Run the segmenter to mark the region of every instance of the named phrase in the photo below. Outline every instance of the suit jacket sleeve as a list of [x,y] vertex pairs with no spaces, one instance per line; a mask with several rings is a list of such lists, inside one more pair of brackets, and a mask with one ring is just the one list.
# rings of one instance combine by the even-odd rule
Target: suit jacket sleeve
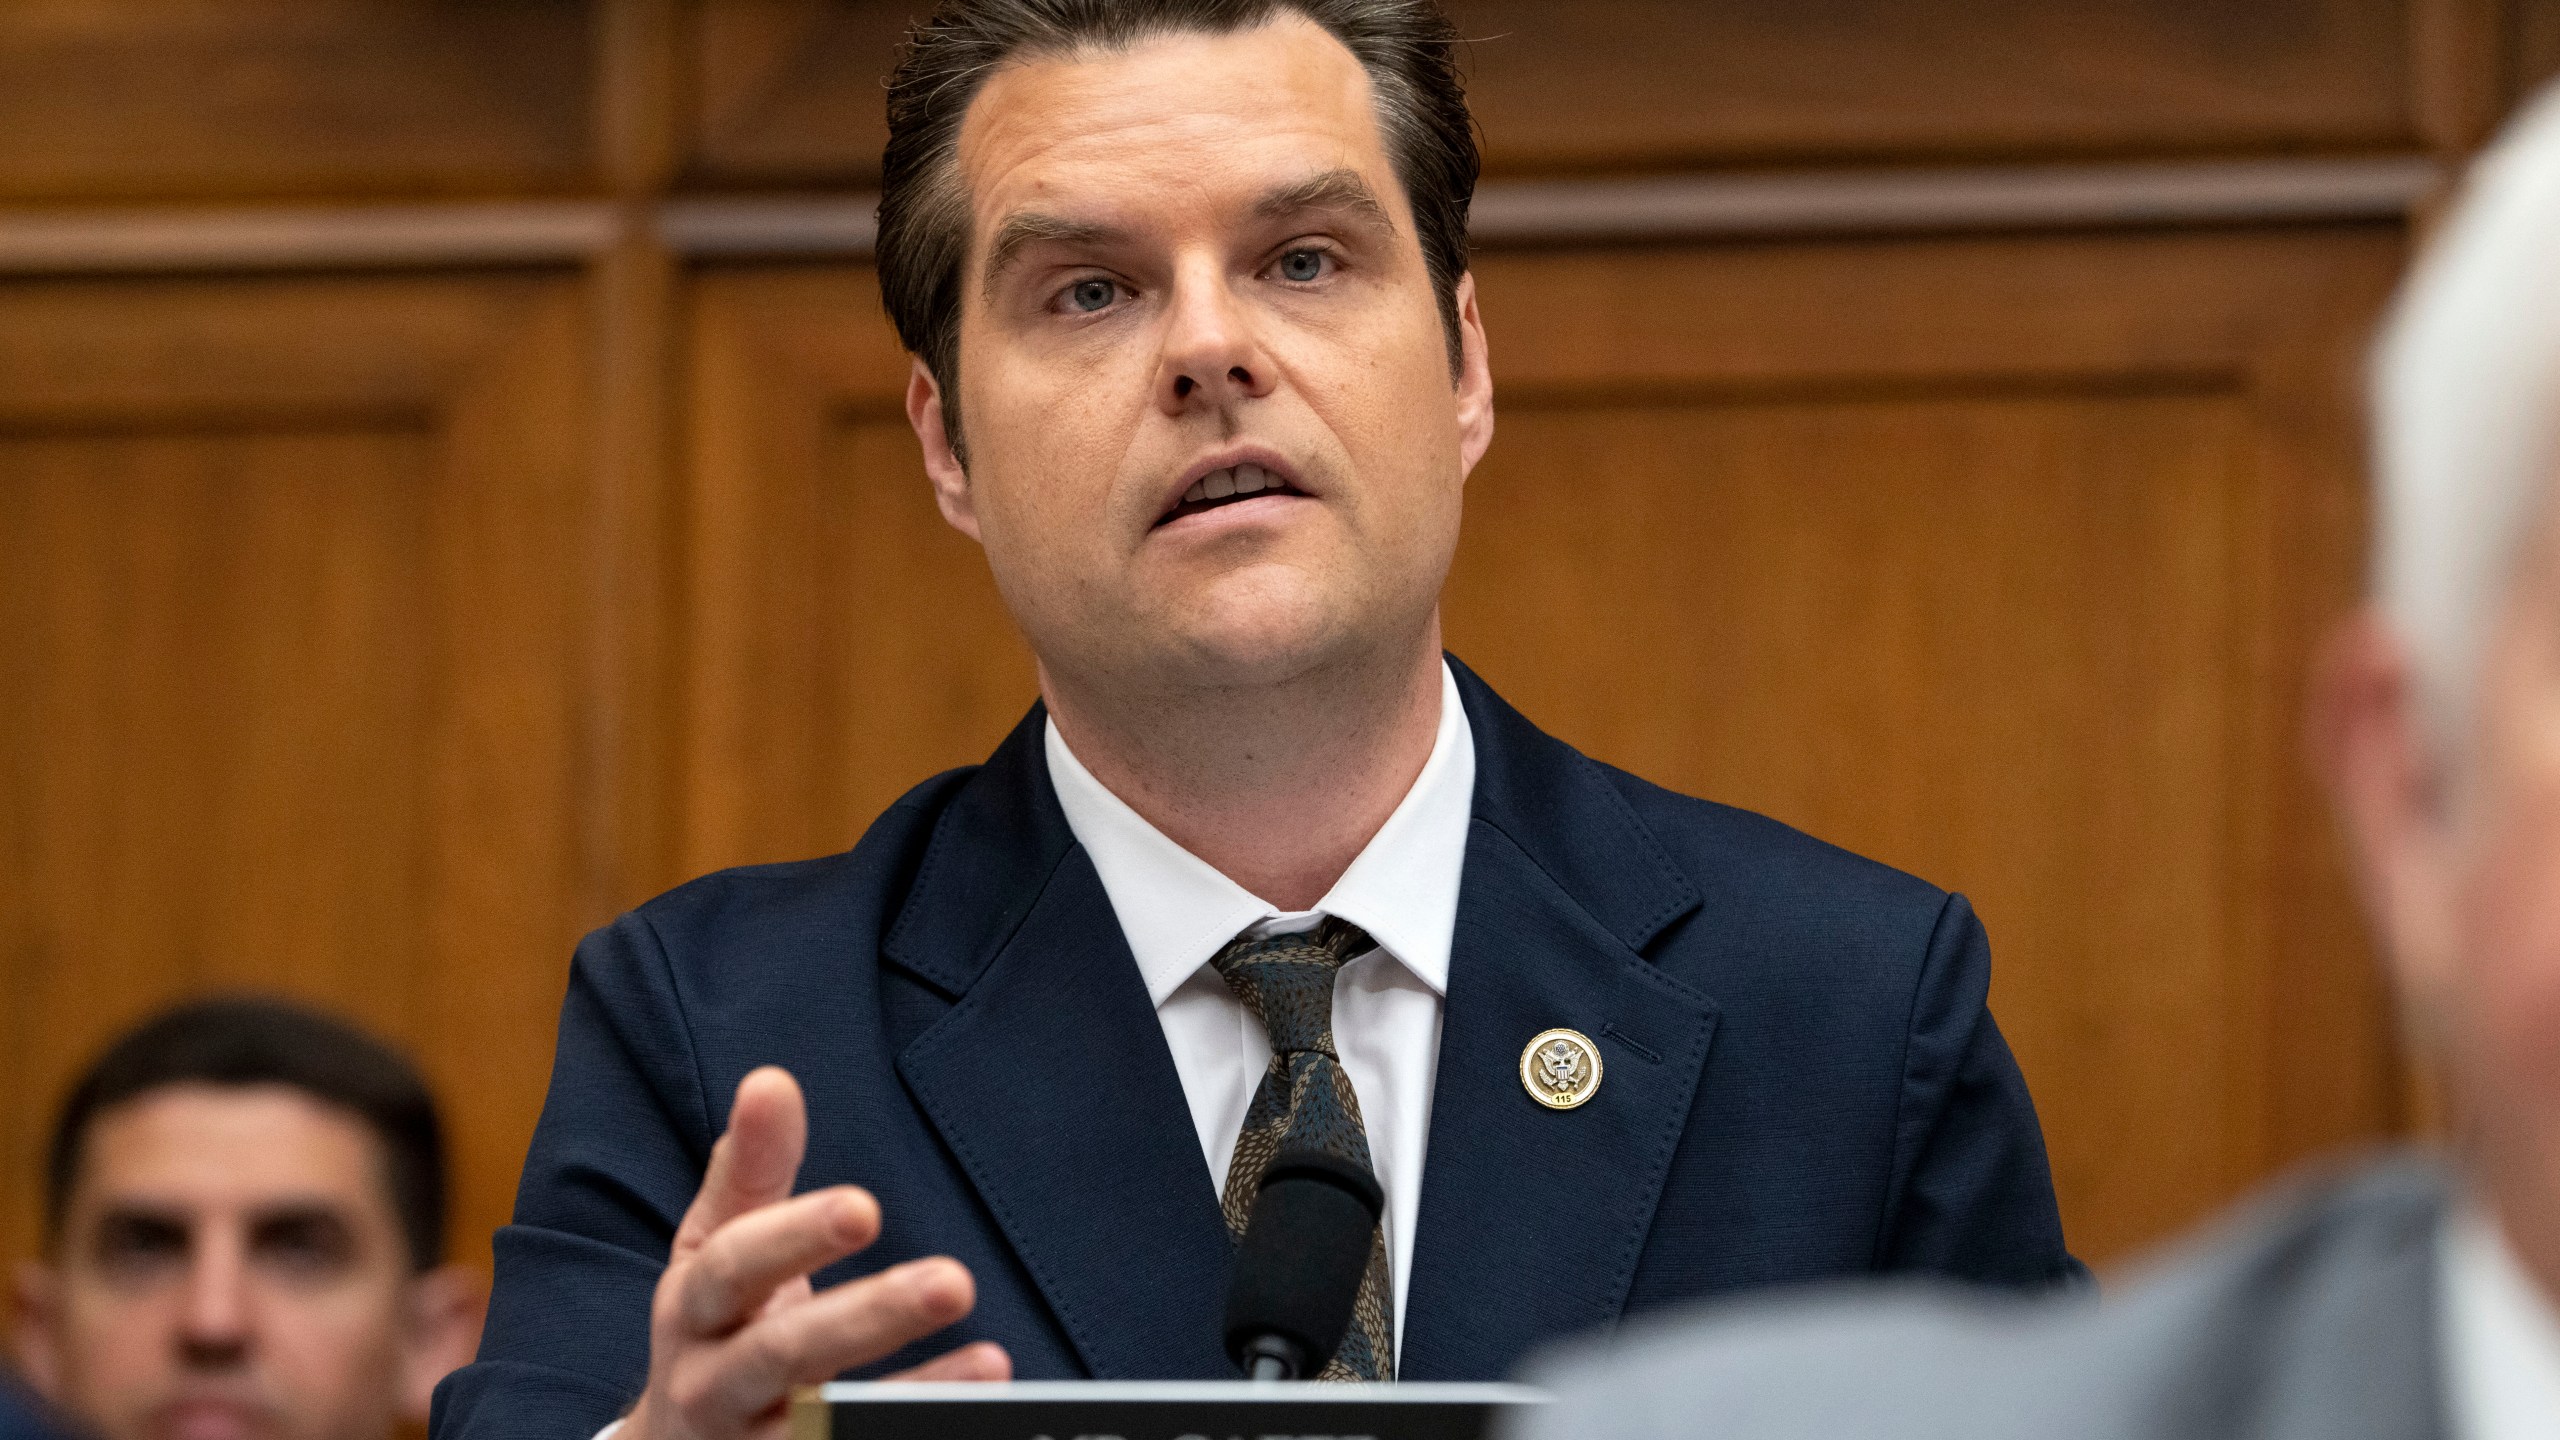
[[2041,1132],[2025,1082],[1986,1004],[1991,962],[1986,933],[1964,897],[1952,894],[1940,914],[1914,992],[1894,1144],[1893,1179],[1875,1259],[1876,1269],[1925,1271],[2006,1286],[2087,1282],[2087,1272],[2065,1247]]
[[651,1301],[676,1228],[695,1191],[713,1138],[712,1111],[664,949],[645,916],[636,912],[585,938],[572,965],[548,1096],[522,1174],[513,1222],[494,1236],[495,1286],[478,1359],[439,1386],[429,1429],[435,1440],[585,1440],[627,1408],[645,1386]]

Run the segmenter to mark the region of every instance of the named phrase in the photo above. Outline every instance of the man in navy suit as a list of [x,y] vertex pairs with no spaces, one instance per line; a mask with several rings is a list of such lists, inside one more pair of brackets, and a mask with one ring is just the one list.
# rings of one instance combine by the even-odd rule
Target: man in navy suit
[[1493,437],[1492,387],[1464,238],[1477,158],[1448,26],[1426,0],[951,0],[917,31],[892,84],[878,255],[886,306],[916,358],[907,405],[943,515],[978,542],[1038,661],[1042,700],[984,766],[927,780],[879,818],[849,855],[701,879],[591,935],[574,965],[550,1096],[506,1231],[482,1357],[441,1392],[439,1436],[649,1437],[777,1434],[787,1387],[845,1373],[943,1378],[1232,1376],[1217,1321],[1243,1208],[1274,1149],[1312,1144],[1376,1174],[1387,1204],[1336,1375],[1489,1379],[1538,1342],[1701,1294],[1876,1270],[1916,1270],[2024,1287],[2072,1277],[2029,1096],[1985,1007],[1988,949],[1965,901],[1756,817],[1662,791],[1542,735],[1440,648],[1437,608],[1469,472]]

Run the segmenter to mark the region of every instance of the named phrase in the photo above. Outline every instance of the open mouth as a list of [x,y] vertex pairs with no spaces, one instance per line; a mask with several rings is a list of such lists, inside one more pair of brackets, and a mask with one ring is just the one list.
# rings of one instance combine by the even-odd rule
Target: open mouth
[[1243,500],[1264,496],[1302,496],[1306,493],[1290,484],[1275,472],[1251,463],[1242,464],[1214,471],[1193,484],[1183,495],[1178,503],[1156,522],[1159,526],[1187,516],[1201,513]]

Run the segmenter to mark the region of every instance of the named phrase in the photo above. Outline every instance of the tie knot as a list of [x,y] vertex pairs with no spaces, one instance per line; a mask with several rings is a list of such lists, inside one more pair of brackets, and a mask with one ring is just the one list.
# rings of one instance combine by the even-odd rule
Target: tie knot
[[1370,938],[1358,927],[1328,915],[1314,931],[1256,937],[1244,935],[1230,942],[1210,962],[1242,1003],[1261,1019],[1277,1056],[1312,1051],[1334,1056],[1330,1022],[1336,974],[1344,960],[1368,947]]

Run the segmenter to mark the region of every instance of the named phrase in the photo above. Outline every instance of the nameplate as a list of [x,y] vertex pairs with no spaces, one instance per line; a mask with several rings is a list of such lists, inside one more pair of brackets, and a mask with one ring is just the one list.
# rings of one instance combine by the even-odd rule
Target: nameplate
[[1355,1384],[1232,1381],[1206,1382],[833,1383],[796,1392],[791,1406],[791,1440],[1486,1440],[1502,1413],[1545,1402],[1545,1392],[1516,1385],[1439,1383]]

